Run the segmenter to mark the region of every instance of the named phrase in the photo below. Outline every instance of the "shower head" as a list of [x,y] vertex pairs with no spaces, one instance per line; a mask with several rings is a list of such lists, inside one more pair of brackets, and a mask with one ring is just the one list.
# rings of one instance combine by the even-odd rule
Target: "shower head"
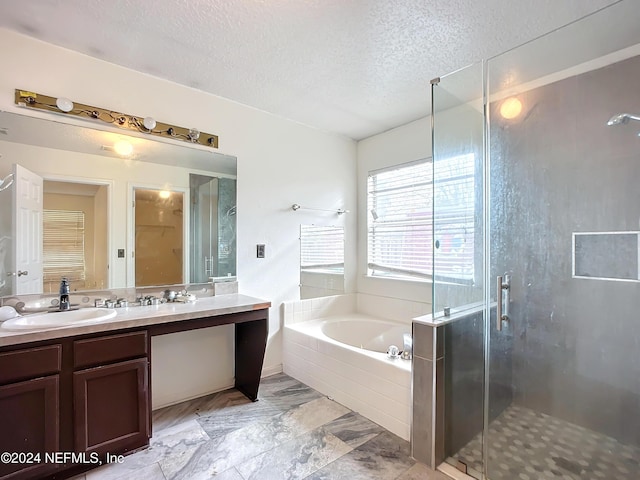
[[607,123],[608,126],[618,125],[621,124],[625,124],[629,122],[629,120],[633,120],[640,121],[640,116],[633,115],[628,113],[622,113],[612,116]]

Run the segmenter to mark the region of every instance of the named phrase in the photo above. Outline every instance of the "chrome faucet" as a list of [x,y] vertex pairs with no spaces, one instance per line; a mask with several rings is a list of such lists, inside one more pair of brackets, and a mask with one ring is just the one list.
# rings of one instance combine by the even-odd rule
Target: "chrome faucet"
[[69,298],[70,288],[68,280],[66,277],[62,277],[60,285],[60,293],[59,310],[62,311],[70,310],[70,303]]
[[412,335],[408,333],[404,333],[403,336],[403,345],[402,358],[408,360],[412,358]]

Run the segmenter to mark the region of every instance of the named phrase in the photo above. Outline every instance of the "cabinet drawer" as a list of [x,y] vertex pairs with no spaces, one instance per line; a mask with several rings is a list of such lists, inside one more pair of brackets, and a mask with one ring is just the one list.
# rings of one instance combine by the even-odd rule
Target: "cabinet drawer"
[[27,379],[58,373],[61,369],[61,357],[62,349],[61,345],[51,345],[49,346],[39,347],[0,353],[0,384],[4,384]]
[[119,361],[133,358],[147,356],[148,350],[147,331],[106,336],[74,341],[74,368],[80,368]]

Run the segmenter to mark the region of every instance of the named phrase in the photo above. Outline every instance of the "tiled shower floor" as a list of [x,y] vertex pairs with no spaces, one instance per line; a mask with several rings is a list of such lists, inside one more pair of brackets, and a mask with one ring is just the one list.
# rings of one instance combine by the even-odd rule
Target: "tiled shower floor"
[[[489,478],[493,480],[544,480],[548,479],[577,480],[638,480],[640,476],[640,447],[623,444],[610,437],[556,418],[523,407],[510,406],[490,425]],[[465,463],[474,474],[482,469],[482,438],[480,433],[460,450],[451,463],[459,460]]]

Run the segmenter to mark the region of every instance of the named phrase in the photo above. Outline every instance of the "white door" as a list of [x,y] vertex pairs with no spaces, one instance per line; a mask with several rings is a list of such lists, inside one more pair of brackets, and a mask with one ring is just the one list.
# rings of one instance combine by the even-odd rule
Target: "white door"
[[12,277],[14,294],[43,293],[43,219],[43,178],[15,163],[13,167],[14,181],[14,203],[12,227],[15,264],[15,270]]

